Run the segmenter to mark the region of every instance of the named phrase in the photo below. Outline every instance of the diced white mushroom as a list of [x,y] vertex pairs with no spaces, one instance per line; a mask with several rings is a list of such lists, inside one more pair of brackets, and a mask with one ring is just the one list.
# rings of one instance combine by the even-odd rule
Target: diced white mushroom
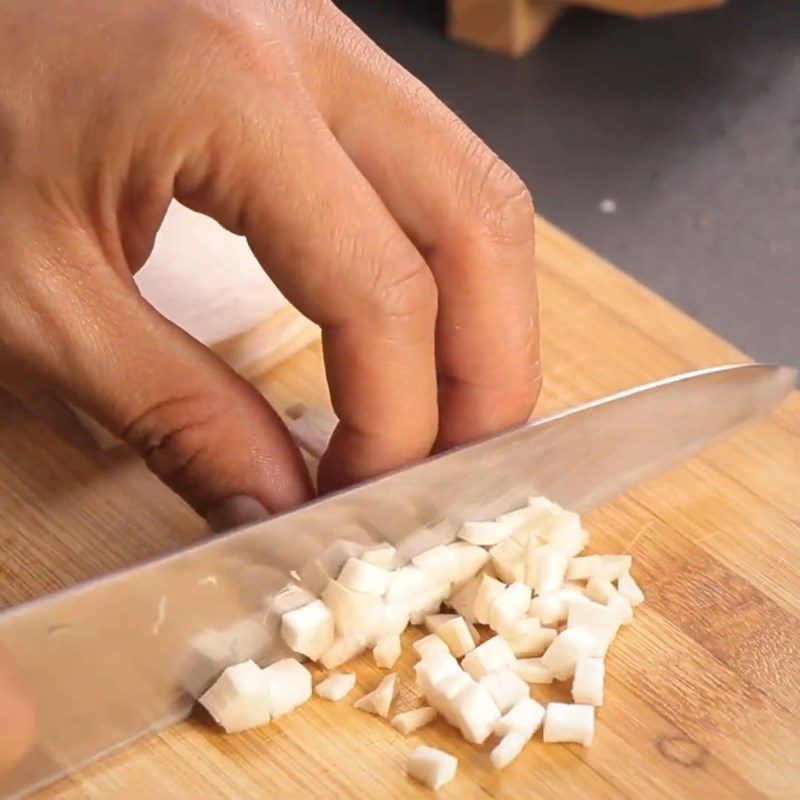
[[552,628],[541,627],[517,638],[507,640],[509,647],[516,657],[521,658],[537,657],[542,655],[554,641],[558,634],[556,630]]
[[309,591],[314,596],[320,595],[322,591],[332,577],[328,572],[321,559],[317,558],[305,562],[298,570],[299,580]]
[[517,530],[512,534],[511,539],[517,543],[522,549],[525,554],[531,549],[547,544],[535,534],[532,530],[522,527]]
[[319,659],[320,663],[327,669],[334,669],[352,660],[360,655],[366,648],[366,642],[362,639],[339,636],[335,638],[332,645]]
[[423,660],[436,655],[450,655],[449,649],[443,640],[434,634],[430,634],[415,641],[412,646]]
[[227,733],[233,733],[269,723],[271,718],[271,704],[269,687],[263,676],[262,671],[254,661],[250,660],[226,668],[219,678],[199,699],[200,704],[206,708],[217,723],[222,726]]
[[491,735],[493,723],[500,717],[500,712],[491,696],[486,688],[477,683],[472,683],[456,695],[453,701],[455,707],[458,726],[464,738],[469,742],[476,744],[481,744]]
[[391,573],[389,585],[384,596],[384,600],[387,605],[404,604],[410,603],[421,594],[429,590],[432,584],[426,574],[416,567],[408,565]]
[[296,609],[306,606],[318,599],[306,589],[293,583],[289,583],[276,593],[266,604],[266,609],[271,612],[281,616]]
[[366,548],[363,544],[344,539],[336,539],[321,556],[322,565],[330,577],[338,574],[343,566],[349,558],[360,558]]
[[475,642],[466,621],[461,616],[456,616],[437,626],[435,632],[447,645],[452,655],[459,659],[475,648]]
[[479,680],[479,684],[483,686],[489,693],[502,714],[507,712],[520,700],[529,696],[529,686],[506,666],[489,673]]
[[557,680],[566,680],[574,674],[575,667],[578,661],[588,657],[594,655],[598,647],[598,643],[591,630],[584,627],[569,627],[561,632],[547,649],[542,657],[542,665],[552,670]]
[[406,770],[408,775],[423,784],[434,790],[438,789],[453,779],[457,770],[457,759],[453,756],[440,750],[425,746],[421,746],[414,749],[407,757]]
[[388,635],[395,634],[399,636],[405,631],[408,626],[410,621],[408,607],[404,604],[396,604],[394,605],[385,605],[383,619],[377,628],[381,635]]
[[496,521],[491,521],[487,522],[465,522],[460,529],[457,535],[459,539],[476,545],[487,546],[492,546],[506,539],[513,533],[515,526]]
[[632,563],[632,557],[629,555],[601,555],[601,567],[597,574],[597,577],[604,578],[610,581],[618,580],[624,573],[629,573]]
[[354,687],[356,680],[355,674],[351,673],[331,674],[315,686],[313,691],[320,697],[333,701],[338,701],[344,698]]
[[505,624],[496,632],[509,642],[521,638],[541,628],[541,623],[539,618],[531,616],[524,616],[518,619],[514,619]]
[[586,746],[590,746],[593,740],[595,715],[593,706],[561,703],[549,703],[546,709],[544,722],[543,739],[545,743],[574,742]]
[[446,582],[444,583],[431,585],[427,590],[414,599],[407,602],[409,607],[410,621],[413,624],[421,624],[427,616],[437,613],[450,590],[450,584]]
[[398,714],[391,719],[392,726],[399,731],[402,735],[407,736],[421,728],[431,723],[436,717],[437,713],[434,708],[427,706],[426,706]]
[[471,579],[479,572],[489,559],[489,554],[484,548],[464,541],[456,541],[446,546],[453,560],[452,582],[460,589],[463,584]]
[[415,676],[415,682],[424,690],[426,686],[432,686],[441,676],[454,673],[458,673],[462,671],[457,660],[448,653],[445,655],[437,655],[426,658],[419,662],[414,666]]
[[596,641],[596,646],[593,652],[585,655],[605,656],[607,650],[617,633],[621,624],[619,614],[605,606],[592,602],[577,602],[571,603],[567,623],[568,629],[578,628],[588,630]]
[[630,573],[626,571],[619,576],[617,586],[619,594],[628,599],[632,608],[644,602],[644,594]]
[[467,622],[467,626],[469,630],[475,645],[480,644],[482,638],[480,632],[474,624]]
[[425,617],[424,622],[426,629],[431,633],[436,633],[438,627],[447,622],[457,617],[457,614],[441,613],[443,614],[433,614]]
[[628,625],[633,619],[633,611],[629,599],[621,594],[617,594],[615,597],[611,598],[606,607],[615,614],[622,625]]
[[499,524],[510,527],[512,534],[523,527],[530,527],[531,518],[537,518],[539,514],[539,510],[526,506],[521,508],[515,509],[495,517],[495,521]]
[[593,577],[587,582],[585,592],[586,597],[595,602],[605,605],[617,594],[617,591],[611,582],[603,578],[597,577]]
[[474,609],[477,596],[483,577],[481,574],[470,579],[461,589],[451,595],[447,603],[457,614],[461,616],[468,622],[473,623],[477,621],[476,615]]
[[321,598],[333,616],[336,633],[347,638],[364,640],[365,642],[371,638],[375,630],[382,624],[385,612],[384,602],[381,598],[373,595],[355,591],[344,586],[336,580],[331,580],[321,594]]
[[473,608],[474,606],[475,617],[477,622],[483,624],[489,624],[491,617],[491,609],[493,602],[503,594],[506,588],[505,583],[485,574],[481,577]]
[[388,587],[391,573],[387,570],[363,560],[356,558],[350,558],[344,565],[337,579],[341,585],[354,591],[372,595],[383,596]]
[[293,710],[310,699],[312,692],[312,677],[310,672],[295,659],[287,658],[278,661],[262,670],[262,677],[268,688],[270,700],[270,711],[273,718],[277,718]]
[[495,636],[478,646],[464,657],[462,666],[476,681],[491,671],[512,664],[515,660],[515,656],[506,641],[501,637]]
[[379,715],[385,718],[388,717],[391,705],[397,693],[397,676],[394,672],[383,678],[377,688],[354,703],[354,708]]
[[438,545],[415,556],[411,561],[412,565],[423,571],[433,584],[452,583],[455,569],[455,563],[453,554],[446,545]]
[[401,654],[401,643],[399,635],[391,634],[378,639],[373,651],[374,661],[379,668],[388,669],[395,665]]
[[569,580],[587,580],[598,574],[601,568],[601,558],[597,555],[574,557],[569,561],[567,568],[566,577]]
[[540,537],[552,545],[557,547],[567,553],[570,558],[578,555],[584,548],[588,540],[588,535],[581,525],[580,518],[578,514],[561,509],[558,515],[547,521],[537,532]]
[[508,512],[497,517],[496,520],[501,523],[513,525],[515,529],[512,536],[521,531],[534,533],[550,518],[559,514],[561,510],[558,505],[544,498],[532,498],[525,507]]
[[561,592],[553,592],[548,594],[534,597],[530,604],[528,612],[532,616],[538,618],[543,625],[550,625],[555,624],[566,619],[568,614],[569,606],[568,601],[562,596]]
[[505,734],[501,740],[492,750],[490,754],[490,762],[495,770],[503,769],[518,757],[528,740],[518,731],[513,730]]
[[384,543],[375,547],[370,548],[361,555],[361,559],[366,562],[374,565],[389,571],[395,570],[396,549],[388,543]]
[[324,603],[320,600],[316,600],[308,604],[283,614],[281,621],[280,633],[282,638],[291,649],[317,661],[334,643],[334,622],[332,614]]
[[500,632],[504,626],[524,616],[527,612],[531,602],[531,587],[524,583],[516,582],[507,587],[500,596],[495,599],[490,610],[490,626],[495,632]]
[[353,703],[353,708],[360,711],[371,714],[376,714],[375,708],[373,702],[372,693],[367,693]]
[[515,663],[511,665],[511,669],[523,680],[527,683],[532,684],[548,684],[553,682],[555,676],[552,670],[542,664],[541,657],[537,658],[519,658]]
[[388,717],[391,705],[397,693],[398,687],[396,674],[392,673],[384,678],[379,685],[373,692],[373,705],[377,713],[384,718]]
[[527,506],[529,509],[539,511],[544,510],[553,511],[553,512],[562,510],[557,503],[542,495],[531,495],[527,501]]
[[525,551],[512,537],[492,547],[488,552],[493,566],[499,578],[506,583],[524,582],[526,577],[525,556]]
[[602,707],[605,669],[603,659],[593,657],[577,661],[572,687],[572,696],[575,703]]
[[457,672],[453,671],[438,676],[430,685],[430,689],[435,693],[439,694],[445,700],[449,701],[454,699],[461,691],[474,682],[472,678],[465,671],[461,670]]
[[516,731],[529,740],[539,728],[545,715],[545,708],[535,700],[529,697],[524,697],[517,702],[508,712],[493,724],[493,731],[496,735],[501,737],[512,731]]
[[565,577],[569,556],[567,552],[555,545],[549,544],[531,549],[527,554],[526,565],[526,581],[535,591],[537,595],[544,595],[557,590],[561,588]]

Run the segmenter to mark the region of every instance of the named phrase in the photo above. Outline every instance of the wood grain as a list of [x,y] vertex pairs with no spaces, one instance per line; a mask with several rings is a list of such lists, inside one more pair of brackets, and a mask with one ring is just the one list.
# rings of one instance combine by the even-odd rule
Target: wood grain
[[[800,772],[800,395],[794,393],[772,417],[586,516],[593,552],[629,550],[648,598],[633,624],[623,631],[608,655],[608,686],[593,748],[543,745],[538,737],[507,770],[497,775],[488,768],[484,749],[465,744],[441,721],[405,740],[383,720],[316,698],[297,712],[263,729],[224,737],[199,716],[127,749],[36,795],[41,798],[88,799],[156,797],[160,800],[285,797],[411,798],[431,796],[404,777],[404,756],[417,742],[442,747],[460,757],[459,774],[439,795],[444,798],[797,798]],[[0,416],[0,602],[14,603],[197,540],[204,535],[204,525],[132,459],[77,452],[55,441],[21,410],[6,406]],[[545,387],[538,413],[545,413],[684,370],[743,359],[735,349],[542,220],[538,224],[538,245]],[[259,379],[259,386],[277,406],[326,400],[320,349],[317,343]],[[353,698],[374,687],[382,673],[364,656],[354,666],[359,680]],[[410,654],[406,648],[399,671],[404,682],[399,709],[417,703],[410,685]],[[533,688],[541,700],[566,696],[563,686]]]

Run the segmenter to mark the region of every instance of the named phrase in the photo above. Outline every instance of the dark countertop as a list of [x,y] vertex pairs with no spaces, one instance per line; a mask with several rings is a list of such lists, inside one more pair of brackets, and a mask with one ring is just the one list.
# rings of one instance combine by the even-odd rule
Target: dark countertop
[[[567,12],[536,51],[517,61],[467,48],[444,39],[442,3],[431,0],[346,0],[339,4],[387,51],[434,89],[530,184],[541,213],[757,358],[800,364],[800,3],[795,1],[733,0],[717,11],[642,21],[629,20],[580,10]],[[600,211],[604,198],[617,204],[613,214]]]

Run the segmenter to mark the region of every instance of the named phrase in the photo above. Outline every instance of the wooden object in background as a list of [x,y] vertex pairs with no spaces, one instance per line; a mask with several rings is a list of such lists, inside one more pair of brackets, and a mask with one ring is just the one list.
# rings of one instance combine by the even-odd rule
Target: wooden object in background
[[521,56],[542,39],[558,16],[570,3],[621,15],[641,18],[679,12],[707,9],[721,5],[726,0],[447,0],[447,31],[450,38],[485,49],[513,56]]
[[450,37],[456,40],[490,50],[515,56],[523,55],[544,36],[565,5],[561,0],[448,0],[447,32]]
[[[381,674],[368,654],[353,663],[359,685],[348,700],[335,704],[316,698],[270,726],[225,737],[198,717],[121,751],[35,795],[41,800],[132,800],[149,797],[165,800],[256,800],[262,798],[422,800],[433,795],[405,777],[404,760],[411,747],[425,742],[459,757],[459,775],[436,795],[443,800],[523,798],[618,800],[622,798],[791,798],[800,784],[800,466],[800,395],[796,391],[771,417],[585,516],[593,552],[630,552],[648,600],[608,653],[605,703],[599,714],[594,747],[543,745],[539,734],[505,772],[491,772],[483,749],[466,744],[440,720],[406,740],[383,719],[351,709],[352,701],[377,684]],[[207,534],[203,522],[141,467],[108,454],[87,455],[67,446],[17,409],[1,408],[0,421],[0,604],[15,603],[195,542]],[[541,219],[537,239],[545,386],[537,413],[548,413],[670,374],[743,359],[737,350]],[[317,342],[258,379],[258,385],[280,410],[296,402],[327,402],[320,347]],[[403,683],[396,711],[411,705],[410,632],[398,668]],[[567,698],[566,684],[532,688],[535,698]]]

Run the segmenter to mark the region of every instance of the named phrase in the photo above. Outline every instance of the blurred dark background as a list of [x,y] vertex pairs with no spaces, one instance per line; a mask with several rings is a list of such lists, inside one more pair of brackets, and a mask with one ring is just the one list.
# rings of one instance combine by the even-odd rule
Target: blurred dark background
[[718,10],[638,21],[581,10],[569,10],[533,52],[519,60],[474,50],[447,40],[444,35],[444,3],[440,0],[341,0],[338,5],[398,61],[423,80],[531,185],[539,212],[757,358],[800,364],[800,0],[732,0]]

